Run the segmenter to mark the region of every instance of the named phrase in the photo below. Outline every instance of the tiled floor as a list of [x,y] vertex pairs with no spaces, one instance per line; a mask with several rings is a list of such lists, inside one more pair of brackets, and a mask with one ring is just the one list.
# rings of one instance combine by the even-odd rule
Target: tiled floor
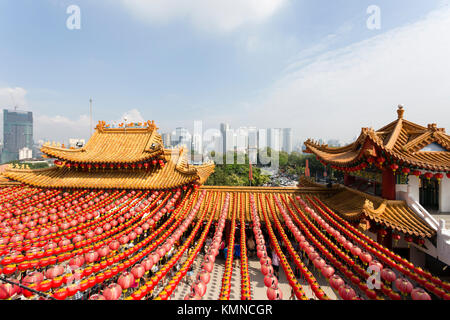
[[[252,298],[254,300],[267,300],[266,289],[264,282],[264,277],[260,270],[260,265],[259,260],[253,259],[249,259],[249,272],[251,284]],[[203,299],[206,300],[216,300],[219,298],[224,268],[224,260],[217,257],[213,270],[211,274],[211,279],[207,286],[207,290]],[[240,269],[235,265],[233,269],[232,282],[230,300],[240,300]],[[283,295],[283,299],[289,299],[291,293],[291,289],[282,268],[280,266],[280,272],[279,287]],[[332,299],[339,299],[329,285],[327,280],[324,277],[312,270],[312,271],[325,293]],[[171,299],[176,300],[182,300],[189,292],[190,286],[181,282],[176,291],[172,294]],[[306,295],[309,298],[315,298],[309,285],[303,283],[299,280],[302,285]],[[196,275],[200,268],[203,255],[199,255],[196,260],[195,270],[194,274]]]

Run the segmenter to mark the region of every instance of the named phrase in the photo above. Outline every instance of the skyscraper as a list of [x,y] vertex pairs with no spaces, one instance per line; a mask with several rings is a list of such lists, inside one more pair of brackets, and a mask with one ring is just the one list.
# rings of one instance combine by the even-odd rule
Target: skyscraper
[[293,152],[292,151],[292,129],[290,128],[283,128],[282,131],[282,151],[289,153]]
[[231,130],[230,129],[230,125],[226,123],[221,123],[220,126],[220,130],[222,137],[222,153],[225,154],[226,154],[227,148],[227,131]]
[[267,130],[265,129],[258,129],[257,135],[257,139],[258,147],[257,145],[258,150],[261,150],[266,148],[268,144],[267,143]]
[[257,163],[258,143],[258,132],[256,127],[249,127],[248,130],[248,155],[250,163],[255,164]]
[[172,146],[171,135],[170,133],[164,133],[161,135],[163,143],[165,147],[170,147]]
[[182,127],[178,127],[172,134],[172,142],[173,146],[179,146],[183,145],[187,147],[189,152],[190,150],[191,144],[191,140],[192,136],[191,135],[187,129]]
[[268,129],[267,130],[267,141],[268,147],[269,147],[274,151],[280,151],[281,149],[281,137],[282,139],[281,133],[281,129],[277,128],[270,128]]
[[19,150],[24,148],[33,149],[33,117],[32,112],[26,112],[14,110],[15,111],[3,109],[3,139],[4,143],[1,158],[2,163],[19,160]]

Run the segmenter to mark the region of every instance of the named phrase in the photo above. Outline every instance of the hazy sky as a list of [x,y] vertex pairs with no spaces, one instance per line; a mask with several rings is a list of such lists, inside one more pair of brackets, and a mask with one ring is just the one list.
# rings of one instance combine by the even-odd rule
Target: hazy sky
[[[130,120],[155,120],[163,133],[179,126],[193,127],[193,120],[204,120],[203,128],[217,127],[224,120],[233,126],[292,127],[297,138],[336,139],[348,142],[360,133],[360,127],[380,127],[396,118],[396,106],[401,103],[405,105],[407,119],[423,125],[434,122],[450,131],[450,9],[447,1],[429,0],[297,0],[92,0],[1,0],[0,8],[0,108],[17,106],[35,112],[35,139],[65,140],[70,137],[86,138],[89,133],[89,96],[94,99],[94,120],[118,121],[127,113]],[[70,5],[77,5],[81,11],[81,29],[70,30],[65,23],[70,16],[66,11]],[[374,14],[366,9],[375,4],[380,10],[380,29],[367,28],[367,21]]]

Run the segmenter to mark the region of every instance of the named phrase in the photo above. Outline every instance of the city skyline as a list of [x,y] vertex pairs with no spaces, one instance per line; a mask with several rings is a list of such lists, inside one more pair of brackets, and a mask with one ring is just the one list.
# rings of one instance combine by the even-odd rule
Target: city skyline
[[[216,128],[222,122],[229,122],[233,127],[250,126],[261,128],[291,127],[296,140],[303,141],[309,138],[349,142],[360,133],[360,125],[377,128],[387,121],[398,104],[404,104],[410,120],[426,124],[436,120],[435,115],[439,115],[438,127],[450,127],[446,80],[449,73],[447,60],[450,50],[448,43],[441,40],[439,30],[447,30],[450,25],[449,1],[378,1],[381,19],[380,28],[368,28],[367,24],[373,14],[369,9],[373,3],[366,1],[335,2],[323,10],[323,3],[280,0],[266,0],[261,10],[246,1],[237,1],[237,12],[204,4],[200,7],[174,6],[172,2],[155,1],[153,5],[135,2],[77,1],[81,14],[81,28],[72,30],[66,27],[67,9],[73,3],[63,0],[48,0],[38,5],[32,1],[5,1],[0,4],[0,36],[4,39],[5,49],[0,54],[0,107],[30,109],[35,115],[35,139],[89,138],[89,98],[93,98],[94,124],[99,120],[118,121],[126,114],[130,120],[155,120],[165,132],[201,119],[205,128]],[[23,23],[17,24],[16,17],[24,17]],[[422,50],[414,50],[419,40]],[[419,68],[408,68],[412,63]]]

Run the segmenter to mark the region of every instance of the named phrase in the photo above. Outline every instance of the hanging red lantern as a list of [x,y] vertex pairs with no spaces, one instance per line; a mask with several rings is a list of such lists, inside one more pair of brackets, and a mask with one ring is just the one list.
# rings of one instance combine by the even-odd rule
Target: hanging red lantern
[[443,179],[444,175],[441,173],[437,173],[433,176],[438,180],[439,184],[442,179]]
[[404,295],[411,293],[413,286],[407,279],[403,278],[398,278],[400,279],[396,279],[394,283],[398,290]]
[[132,273],[128,272],[124,272],[119,278],[117,282],[121,287],[124,292],[126,292],[128,288],[130,288],[134,283],[135,278],[134,277]]
[[385,158],[383,157],[379,157],[378,156],[377,161],[380,165],[380,166],[383,165],[384,161],[385,163]]
[[390,165],[391,170],[394,172],[395,175],[396,170],[400,167],[396,164],[394,163]]
[[411,291],[411,296],[413,300],[431,300],[431,298],[427,292],[421,288],[416,288]]
[[107,299],[105,300],[119,300],[119,297],[120,299],[122,293],[122,289],[120,285],[114,283],[109,285],[108,286],[103,292],[103,296]]
[[409,174],[411,171],[409,168],[405,167],[402,168],[402,172],[405,176],[409,175]]
[[114,164],[110,163],[112,164],[109,165],[110,169],[114,169]]
[[387,268],[383,268],[380,274],[381,278],[389,283],[391,283],[395,281],[396,279],[396,275],[392,270]]
[[422,172],[418,170],[414,170],[412,174],[417,177],[418,177],[423,174],[422,173]]
[[329,281],[330,285],[334,290],[338,290],[339,288],[345,284],[344,280],[339,276],[338,275],[334,275],[330,277]]
[[449,178],[450,180],[450,172],[447,172],[446,174],[447,178]]
[[429,172],[427,172],[426,171],[425,176],[429,181],[433,176],[433,173]]
[[346,285],[344,285],[340,287],[338,291],[342,299],[347,300],[353,300],[356,296],[356,294],[354,290],[350,287]]

